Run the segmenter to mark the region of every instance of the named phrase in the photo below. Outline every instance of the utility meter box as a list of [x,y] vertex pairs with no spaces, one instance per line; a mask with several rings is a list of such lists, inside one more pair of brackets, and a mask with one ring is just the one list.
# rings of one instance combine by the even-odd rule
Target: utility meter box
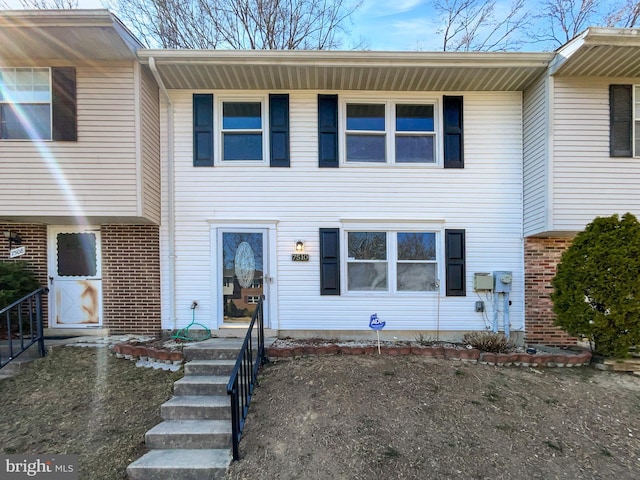
[[493,276],[489,273],[474,273],[473,282],[473,287],[475,291],[489,291],[493,289]]
[[494,285],[494,293],[510,293],[513,279],[512,271],[493,271]]

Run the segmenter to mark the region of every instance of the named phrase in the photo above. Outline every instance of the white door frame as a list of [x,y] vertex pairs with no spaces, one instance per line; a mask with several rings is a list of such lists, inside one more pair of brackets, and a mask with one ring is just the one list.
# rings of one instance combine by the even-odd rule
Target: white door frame
[[[103,300],[102,277],[101,234],[100,226],[49,226],[47,243],[48,271],[50,294],[48,295],[49,315],[49,328],[100,328],[103,324]],[[58,261],[57,248],[57,235],[61,233],[94,233],[96,237],[96,275],[91,277],[78,277],[92,282],[98,286],[98,313],[98,322],[89,324],[77,323],[57,323],[57,318],[56,297],[62,293],[57,291],[58,285],[62,284],[57,272]]]
[[211,323],[217,329],[224,324],[222,268],[222,252],[221,245],[222,233],[229,232],[263,233],[264,244],[263,249],[263,274],[266,278],[263,284],[263,295],[265,296],[264,323],[265,328],[277,329],[278,320],[277,309],[277,274],[276,267],[277,263],[276,234],[277,221],[269,221],[261,220],[241,222],[237,220],[211,220],[210,238],[212,266],[211,279],[213,300],[211,304],[216,306],[214,310],[215,317]]

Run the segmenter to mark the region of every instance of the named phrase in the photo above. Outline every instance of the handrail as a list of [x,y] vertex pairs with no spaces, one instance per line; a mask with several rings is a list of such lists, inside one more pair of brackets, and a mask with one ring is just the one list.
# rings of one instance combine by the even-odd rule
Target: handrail
[[[227,386],[227,394],[230,395],[231,403],[233,456],[233,460],[239,460],[239,444],[247,415],[249,406],[257,378],[257,374],[260,368],[266,361],[264,338],[264,296],[262,294],[254,312],[246,335]],[[258,326],[257,335],[257,351],[254,359],[253,330],[257,322]]]
[[[48,293],[47,287],[43,287],[14,302],[0,311],[0,332],[4,331],[6,326],[8,355],[4,356],[8,358],[4,360],[1,348],[0,350],[0,369],[16,358],[37,342],[40,357],[45,356],[44,335],[42,303],[42,295]],[[17,329],[18,337],[16,340],[19,345],[18,351],[14,353],[14,341],[12,329],[12,319],[16,323],[13,327]]]

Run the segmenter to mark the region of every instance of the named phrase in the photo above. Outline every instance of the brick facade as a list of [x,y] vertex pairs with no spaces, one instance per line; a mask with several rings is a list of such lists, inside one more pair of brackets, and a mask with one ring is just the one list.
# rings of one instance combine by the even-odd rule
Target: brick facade
[[570,245],[572,240],[568,238],[525,238],[525,343],[530,344],[541,344],[557,346],[567,346],[576,344],[577,339],[568,335],[564,330],[554,326],[555,315],[550,295],[552,291],[551,282],[556,272],[556,267],[563,253]]
[[[42,287],[48,287],[47,246],[47,229],[46,225],[36,224],[12,224],[0,223],[0,261],[14,262],[15,261],[24,261],[28,263]],[[13,259],[9,259],[9,242],[4,236],[5,231],[15,232],[20,236],[22,241],[20,246],[25,247],[25,255]],[[48,323],[48,301],[46,296],[43,296],[43,314],[45,321],[45,328]]]
[[[112,334],[132,333],[139,334],[159,334],[161,329],[159,227],[154,225],[102,225],[101,229],[102,249],[103,327],[109,329]],[[0,224],[0,261],[27,261],[35,273],[42,286],[48,286],[47,241],[47,226],[36,224]],[[1,232],[5,231],[17,232],[22,238],[22,245],[26,250],[26,254],[16,259],[8,259],[10,245]],[[43,304],[45,320],[45,327],[48,327],[48,301],[45,296]]]
[[132,333],[145,334],[159,334],[161,329],[160,276],[160,260],[159,227],[155,225],[101,225],[103,289],[103,326],[109,329],[112,334]]

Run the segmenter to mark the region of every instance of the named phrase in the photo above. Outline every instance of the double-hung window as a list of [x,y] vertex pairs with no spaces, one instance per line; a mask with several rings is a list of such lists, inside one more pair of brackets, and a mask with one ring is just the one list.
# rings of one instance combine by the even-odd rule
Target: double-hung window
[[51,119],[51,77],[49,68],[0,68],[0,139],[7,140],[22,140],[31,139],[50,140],[52,136]]
[[633,125],[634,133],[634,156],[640,157],[640,85],[636,85],[634,88],[634,111],[633,115],[634,121]]
[[344,110],[346,118],[345,126],[345,157],[347,163],[362,163],[435,164],[437,160],[436,151],[436,113],[435,103],[394,102],[390,101],[377,103],[355,102],[346,101]]
[[428,231],[347,231],[346,287],[349,292],[375,291],[384,292],[427,292],[436,291],[438,272],[436,232]]
[[221,104],[222,118],[221,126],[222,148],[221,158],[223,162],[245,161],[264,161],[264,128],[265,121],[263,113],[264,109],[264,101],[232,101],[222,100]]

